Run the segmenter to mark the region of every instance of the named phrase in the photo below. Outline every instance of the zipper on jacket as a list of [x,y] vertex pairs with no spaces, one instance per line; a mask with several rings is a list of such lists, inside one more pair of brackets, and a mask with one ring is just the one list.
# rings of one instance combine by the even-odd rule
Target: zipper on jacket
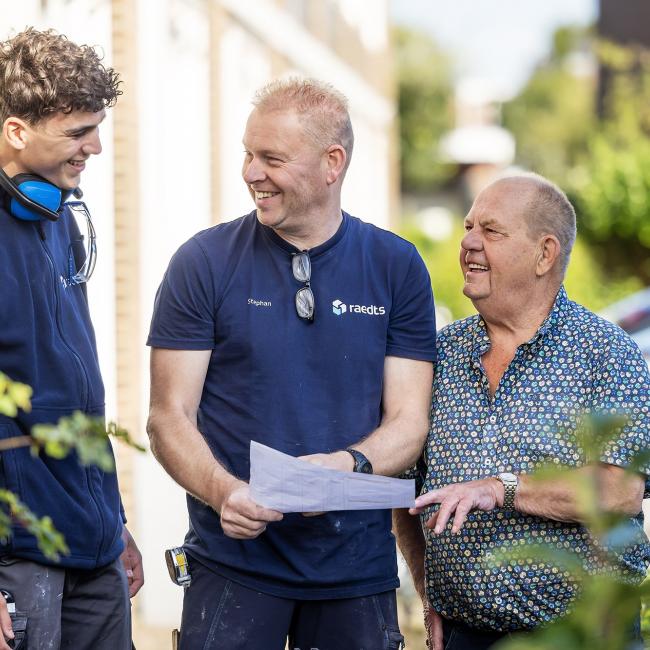
[[89,383],[88,376],[80,356],[72,347],[65,338],[60,320],[60,294],[59,279],[57,276],[55,265],[49,250],[44,240],[41,240],[41,244],[46,255],[51,270],[55,293],[55,318],[58,332],[61,340],[64,345],[69,351],[74,359],[79,371],[79,375],[81,380],[82,397],[81,401],[84,411],[88,411],[89,405]]
[[[55,319],[60,338],[64,345],[69,350],[77,365],[80,372],[82,387],[82,391],[85,391],[85,395],[81,395],[85,413],[89,411],[89,383],[88,376],[80,356],[65,339],[60,321],[60,295],[59,278],[57,277],[56,268],[50,252],[43,239],[40,241],[49,264],[54,284],[55,294]],[[104,516],[92,482],[91,472],[93,468],[90,467],[83,468],[92,502],[95,507],[100,527],[100,536],[96,556],[96,563],[104,551],[103,547],[108,542],[104,539],[106,534]]]

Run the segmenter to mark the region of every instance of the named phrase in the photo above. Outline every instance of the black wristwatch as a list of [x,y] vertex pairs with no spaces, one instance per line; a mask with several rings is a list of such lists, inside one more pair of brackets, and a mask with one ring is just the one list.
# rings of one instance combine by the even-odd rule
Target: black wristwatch
[[344,450],[351,454],[354,460],[354,467],[353,471],[357,473],[373,474],[373,469],[372,465],[365,455],[359,451],[351,448],[347,448]]

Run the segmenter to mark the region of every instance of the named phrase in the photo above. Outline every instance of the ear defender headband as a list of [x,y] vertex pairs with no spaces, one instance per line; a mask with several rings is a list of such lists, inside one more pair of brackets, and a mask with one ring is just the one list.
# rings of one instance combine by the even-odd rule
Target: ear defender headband
[[[59,188],[41,177],[33,174],[22,173],[10,178],[0,167],[0,187],[6,191],[9,196],[9,210],[13,216],[21,220],[30,221],[38,221],[45,219],[57,222],[63,202],[69,197],[70,192],[64,192]],[[81,190],[77,188],[73,193],[77,199],[82,197]]]

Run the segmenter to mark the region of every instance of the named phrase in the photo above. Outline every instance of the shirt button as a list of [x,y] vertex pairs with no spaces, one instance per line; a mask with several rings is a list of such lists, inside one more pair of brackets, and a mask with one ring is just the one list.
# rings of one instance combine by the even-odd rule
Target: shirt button
[[493,424],[495,424],[497,421],[497,416],[495,415],[491,415],[489,418],[489,422]]

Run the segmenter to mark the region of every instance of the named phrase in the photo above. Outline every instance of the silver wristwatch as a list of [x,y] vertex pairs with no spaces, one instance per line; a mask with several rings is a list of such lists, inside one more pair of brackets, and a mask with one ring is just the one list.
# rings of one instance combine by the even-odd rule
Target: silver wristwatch
[[504,493],[503,508],[505,509],[514,510],[515,506],[515,499],[518,483],[518,477],[512,473],[507,472],[498,474],[496,478],[504,485]]

